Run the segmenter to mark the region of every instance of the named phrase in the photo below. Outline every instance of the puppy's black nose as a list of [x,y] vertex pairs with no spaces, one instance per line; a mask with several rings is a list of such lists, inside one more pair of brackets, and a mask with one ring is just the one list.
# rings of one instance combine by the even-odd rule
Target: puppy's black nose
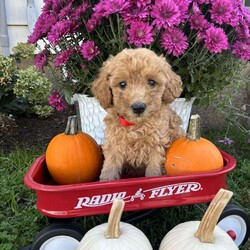
[[132,109],[135,114],[140,114],[144,112],[146,108],[146,104],[142,102],[135,102],[135,103],[131,105],[131,107]]

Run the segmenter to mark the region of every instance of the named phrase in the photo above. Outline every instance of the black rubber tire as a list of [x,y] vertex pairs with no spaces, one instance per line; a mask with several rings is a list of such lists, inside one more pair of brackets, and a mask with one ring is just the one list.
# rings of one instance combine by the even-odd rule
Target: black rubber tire
[[48,240],[56,236],[65,235],[65,236],[69,236],[79,241],[80,242],[86,232],[78,225],[73,223],[55,223],[48,226],[39,232],[32,244],[30,250],[40,250],[40,247]]
[[237,246],[243,246],[247,241],[249,237],[250,233],[250,221],[249,217],[245,211],[240,207],[238,205],[232,204],[228,204],[223,211],[220,217],[218,223],[218,227],[220,222],[221,221],[226,218],[232,216],[239,216],[243,221],[246,227],[246,231],[244,236],[241,242],[238,243]]

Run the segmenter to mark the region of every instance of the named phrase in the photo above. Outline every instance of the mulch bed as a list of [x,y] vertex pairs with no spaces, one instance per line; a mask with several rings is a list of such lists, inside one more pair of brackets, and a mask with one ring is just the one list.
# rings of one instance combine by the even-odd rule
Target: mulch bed
[[61,112],[55,111],[50,117],[42,119],[36,116],[26,117],[19,117],[15,118],[15,125],[6,130],[0,129],[0,146],[3,151],[9,153],[17,147],[29,149],[33,148],[40,149],[45,149],[48,144],[53,137],[58,134],[64,132],[66,125],[68,116],[76,114],[73,107],[69,107]]

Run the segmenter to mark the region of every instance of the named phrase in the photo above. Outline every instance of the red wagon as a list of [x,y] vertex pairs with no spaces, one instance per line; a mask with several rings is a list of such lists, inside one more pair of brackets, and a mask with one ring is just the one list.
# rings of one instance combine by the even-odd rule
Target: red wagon
[[[113,181],[103,182],[96,182],[67,185],[56,185],[50,175],[47,169],[44,155],[36,159],[25,176],[24,181],[27,186],[36,191],[37,198],[36,203],[37,209],[43,214],[49,217],[56,218],[69,218],[109,213],[112,202],[116,197],[125,200],[125,211],[140,211],[144,210],[182,205],[203,203],[211,201],[220,188],[227,188],[226,183],[226,179],[227,173],[231,172],[236,166],[236,162],[234,158],[225,152],[221,152],[223,156],[225,164],[221,170],[207,173],[177,176],[169,176],[130,178]],[[50,226],[41,232],[31,246],[25,249],[35,250],[42,249],[40,250],[62,249],[57,244],[69,244],[68,250],[75,249],[84,234],[80,228],[70,224],[58,224]],[[248,216],[240,207],[230,204],[225,209],[222,214],[218,225],[230,234],[234,239],[237,245],[243,244],[247,241],[249,234],[250,224]]]

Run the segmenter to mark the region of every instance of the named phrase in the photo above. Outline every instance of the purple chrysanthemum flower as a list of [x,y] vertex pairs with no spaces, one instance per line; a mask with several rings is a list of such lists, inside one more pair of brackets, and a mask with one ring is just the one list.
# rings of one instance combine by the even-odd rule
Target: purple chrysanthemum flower
[[106,2],[104,1],[100,1],[100,2],[96,4],[93,8],[94,12],[94,14],[102,17],[107,17],[108,15],[108,14],[105,7],[106,6]]
[[204,36],[205,47],[212,53],[221,53],[222,51],[223,50],[227,50],[229,46],[227,37],[222,28],[209,27],[205,32],[203,38]]
[[43,13],[39,16],[35,26],[35,29],[39,29],[40,30],[42,34],[47,34],[47,32],[51,29],[52,25],[54,25],[56,23],[57,19],[56,15],[50,12],[46,12],[44,13]]
[[62,2],[57,0],[52,0],[52,11],[56,13],[59,13],[61,9]]
[[151,3],[151,0],[136,0],[132,1],[135,2],[135,3],[139,8],[143,6],[147,5]]
[[149,44],[153,42],[153,35],[152,31],[153,27],[144,22],[140,21],[136,21],[131,24],[130,29],[127,30],[128,35],[129,33],[128,40],[130,44],[134,44],[138,47],[139,47],[143,44]]
[[96,13],[103,13],[101,14],[105,17],[107,17],[110,15],[114,13],[121,13],[122,11],[130,6],[130,2],[126,0],[103,0],[93,8]]
[[59,21],[52,27],[50,32],[48,34],[48,41],[52,43],[54,46],[57,45],[62,36],[63,36],[70,32],[72,24],[73,24],[71,20],[62,20],[64,21]]
[[47,63],[47,57],[45,53],[41,52],[42,53],[38,53],[35,57],[35,65],[38,69],[43,70],[43,68]]
[[212,7],[210,11],[212,20],[220,24],[226,23],[228,24],[230,22],[231,14],[233,10],[233,8],[232,1],[228,0],[213,0],[212,3]]
[[188,14],[189,4],[193,1],[189,0],[175,0],[175,3],[178,5],[180,13],[180,22],[184,22],[188,16]]
[[72,10],[71,17],[72,20],[78,20],[85,11],[89,8],[89,4],[87,3],[83,3],[76,8],[77,9]]
[[42,11],[46,11],[51,9],[52,4],[52,0],[43,0],[44,4],[42,8]]
[[239,4],[238,3],[239,9],[245,22],[250,26],[250,13],[249,9],[245,6],[243,4],[241,0]]
[[200,30],[206,29],[208,22],[205,18],[205,16],[201,14],[194,14],[190,17],[189,21],[191,28],[191,29]]
[[161,46],[166,50],[168,54],[173,54],[174,56],[178,56],[184,53],[184,52],[188,47],[187,38],[183,32],[179,29],[174,27],[175,28],[169,29],[167,30],[162,33],[161,40]]
[[86,24],[86,28],[89,33],[93,31],[96,27],[96,26],[101,24],[101,16],[96,16],[98,15],[94,13],[91,17],[87,22]]
[[73,0],[72,0],[67,4],[69,5],[67,5],[63,8],[61,9],[58,15],[60,19],[61,18],[62,19],[68,16],[69,15],[72,8],[72,6]]
[[109,14],[114,13],[119,13],[123,11],[125,9],[129,7],[130,7],[131,4],[130,1],[124,0],[111,0],[107,1],[109,5],[110,6],[106,5],[107,9],[111,10],[111,13]]
[[236,55],[238,57],[245,61],[250,60],[250,44],[245,43],[245,42],[238,41],[234,44],[232,53]]
[[180,16],[181,14],[178,5],[172,0],[164,0],[166,1],[161,0],[160,1],[156,1],[155,5],[153,5],[151,13],[151,17],[155,19],[153,22],[153,25],[156,25],[158,29],[163,28],[161,27],[168,28],[174,25],[179,25],[181,20],[180,21]]
[[231,139],[226,137],[223,139],[217,141],[220,143],[222,143],[226,145],[229,145],[235,142]]
[[197,0],[197,3],[200,4],[205,4],[203,3],[208,4],[212,1],[210,0]]
[[235,29],[237,34],[237,38],[242,40],[244,41],[249,40],[250,36],[250,30],[246,22],[242,21]]
[[93,57],[99,54],[100,52],[98,48],[99,47],[95,45],[93,41],[88,41],[84,42],[81,46],[81,47],[80,51],[84,58],[85,58],[89,61],[91,61]]
[[38,30],[34,30],[32,34],[29,36],[28,37],[27,42],[31,44],[35,44],[37,41],[43,37],[42,33]]
[[145,20],[148,16],[149,15],[149,11],[148,6],[145,6],[141,5],[140,7],[136,5],[132,5],[132,6],[128,8],[124,11],[122,13],[122,17],[125,24],[126,25],[128,25],[136,21],[141,21]]
[[54,59],[54,63],[56,67],[59,67],[65,64],[68,60],[73,51],[73,50],[71,47],[70,49],[61,51]]
[[192,12],[195,14],[201,14],[202,13],[199,6],[197,2],[193,2],[192,7]]
[[228,23],[229,24],[233,27],[237,27],[239,24],[241,18],[241,14],[239,13],[238,9],[235,9],[235,7],[231,13],[231,17]]
[[28,42],[33,44],[37,42],[40,39],[47,35],[47,34],[50,30],[52,26],[56,23],[57,19],[57,18],[54,14],[54,13],[43,12],[38,18],[36,23],[35,26],[34,31],[28,38]]
[[61,96],[59,92],[58,91],[54,91],[49,97],[48,101],[51,107],[55,108],[58,111],[63,111],[65,109],[66,105],[65,101],[63,101]]

